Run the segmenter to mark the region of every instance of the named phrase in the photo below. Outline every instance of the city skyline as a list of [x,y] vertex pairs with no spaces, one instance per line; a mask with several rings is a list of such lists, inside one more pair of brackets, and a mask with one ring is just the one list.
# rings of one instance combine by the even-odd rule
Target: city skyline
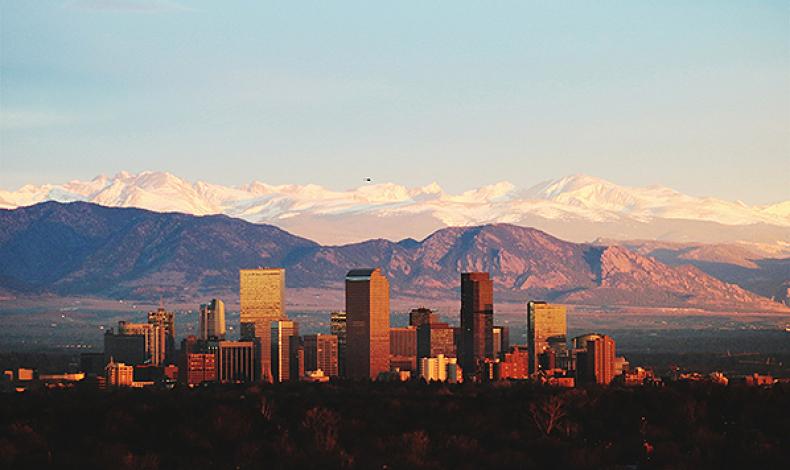
[[[209,2],[119,1],[3,2],[3,28],[0,187],[68,180],[121,171],[166,170],[196,180],[214,176],[225,184],[246,184],[251,173],[272,184],[318,183],[335,189],[354,187],[365,178],[422,185],[438,180],[452,193],[471,189],[470,180],[492,185],[506,174],[520,187],[561,175],[588,173],[628,185],[662,184],[685,192],[765,205],[788,197],[781,169],[788,154],[790,60],[787,53],[787,4],[780,1],[682,4],[575,2],[562,6],[532,2],[504,2],[496,10],[476,3],[453,4],[453,8],[407,2],[391,6],[310,4],[275,7],[264,3],[238,9]],[[456,162],[488,161],[483,168]],[[358,171],[337,172],[338,164]]]
[[447,468],[635,469],[784,468],[790,460],[790,25],[788,0],[678,2],[587,0],[264,2],[193,0],[0,0],[0,468],[289,468],[437,470]]

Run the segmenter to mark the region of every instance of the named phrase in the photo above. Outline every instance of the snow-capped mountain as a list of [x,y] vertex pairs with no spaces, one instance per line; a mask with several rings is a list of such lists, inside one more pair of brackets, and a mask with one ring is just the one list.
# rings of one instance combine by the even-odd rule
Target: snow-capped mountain
[[241,187],[231,187],[199,181],[192,183],[169,173],[147,171],[136,174],[122,172],[112,177],[99,176],[89,181],[73,181],[63,184],[27,185],[15,191],[0,191],[0,208],[13,208],[45,201],[85,201],[113,207],[138,207],[161,212],[181,212],[197,215],[224,214],[254,222],[270,223],[323,243],[348,243],[376,237],[394,239],[423,237],[435,230],[449,226],[468,226],[500,222],[533,226],[575,241],[589,241],[598,237],[679,241],[760,243],[790,251],[790,200],[767,206],[754,206],[712,198],[693,197],[665,187],[626,187],[586,175],[576,175],[546,182],[524,189],[505,181],[456,194],[447,193],[436,183],[411,189],[394,183],[370,184],[344,191],[331,190],[318,185],[272,185],[256,181]]

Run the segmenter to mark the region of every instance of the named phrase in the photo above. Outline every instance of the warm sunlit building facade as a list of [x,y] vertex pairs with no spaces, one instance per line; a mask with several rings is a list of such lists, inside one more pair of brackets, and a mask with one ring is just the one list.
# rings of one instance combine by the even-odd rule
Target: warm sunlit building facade
[[202,340],[215,339],[224,340],[226,333],[225,310],[225,306],[223,301],[219,299],[212,299],[209,303],[200,305],[199,316],[199,338]]
[[121,387],[128,387],[132,386],[134,379],[133,375],[134,373],[134,367],[130,365],[127,365],[121,362],[115,362],[112,358],[105,368],[106,383],[110,386]]
[[462,381],[462,370],[457,362],[457,358],[453,357],[448,358],[441,354],[436,357],[425,357],[420,359],[420,377],[428,382],[435,381],[455,383]]
[[[611,383],[615,375],[615,370],[616,348],[614,339],[607,335],[595,334],[588,334],[574,339],[587,338],[584,349],[575,349],[576,353],[576,375],[578,383],[595,383],[603,385],[607,385]],[[580,345],[579,341],[574,341],[574,344]]]
[[285,291],[285,270],[281,268],[261,268],[257,269],[240,269],[240,323],[253,323],[256,337],[270,334],[271,322],[286,319],[284,295]]
[[528,301],[527,306],[527,345],[529,353],[529,373],[536,373],[539,369],[539,355],[551,347],[557,352],[567,350],[567,330],[566,309],[565,305],[557,305],[539,301]]
[[217,379],[217,372],[216,355],[208,353],[186,353],[183,367],[185,370],[179,372],[182,382],[189,386],[193,386],[198,385],[204,382],[215,382]]
[[390,339],[389,316],[389,282],[378,267],[374,269],[357,269],[349,271],[345,279],[346,293],[347,330],[346,361],[347,377],[359,379],[376,379],[380,373],[389,371]]
[[164,357],[163,361],[171,362],[175,361],[175,320],[174,313],[166,310],[162,307],[160,307],[156,310],[147,313],[147,320],[149,324],[156,325],[164,330]]
[[[271,323],[271,366],[272,378],[274,382],[285,382],[292,379],[293,366],[297,359],[296,354],[299,338],[297,323],[289,320],[279,320]],[[296,375],[293,379],[298,380],[300,376]]]

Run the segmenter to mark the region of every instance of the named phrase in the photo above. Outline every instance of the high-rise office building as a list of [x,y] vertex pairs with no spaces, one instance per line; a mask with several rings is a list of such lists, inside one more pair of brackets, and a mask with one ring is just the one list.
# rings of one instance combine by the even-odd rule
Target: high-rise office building
[[117,333],[111,328],[105,332],[104,339],[104,356],[102,365],[102,369],[112,358],[116,361],[131,365],[135,365],[142,364],[150,360],[149,347],[148,349],[149,336],[145,334],[124,334],[120,332]]
[[606,335],[595,335],[587,341],[586,349],[577,351],[577,368],[576,372],[577,380],[581,383],[595,383],[605,385],[610,384],[614,378],[616,353],[614,339]]
[[218,346],[217,358],[218,366],[218,378],[221,383],[251,382],[256,379],[255,362],[255,343],[252,341],[219,341]]
[[225,311],[224,301],[217,299],[212,299],[209,303],[200,305],[199,316],[199,338],[202,340],[215,339],[224,340],[226,334]]
[[157,366],[164,365],[166,356],[166,328],[161,322],[147,323],[135,323],[123,321],[119,321],[118,328],[120,335],[140,335],[144,337],[147,358],[153,366]]
[[492,336],[493,322],[493,284],[488,272],[461,273],[461,350],[459,355],[460,363],[465,375],[469,377],[480,375],[483,362],[488,358],[493,358],[493,340]]
[[378,267],[374,269],[357,269],[349,271],[345,280],[347,323],[346,368],[348,377],[359,379],[369,378],[375,380],[380,373],[389,371],[390,338],[389,333],[389,282]]
[[419,358],[428,357],[436,357],[441,354],[445,357],[456,357],[456,349],[453,328],[446,323],[434,321],[433,322],[421,325],[417,329],[417,354]]
[[275,383],[299,379],[299,377],[292,377],[293,367],[299,344],[298,323],[288,320],[279,320],[271,322],[271,364],[272,378]]
[[240,269],[240,324],[255,324],[255,337],[269,336],[271,328],[271,322],[286,319],[284,296],[285,290],[285,270],[281,268],[261,268],[257,269]]
[[347,316],[345,311],[336,311],[330,313],[330,334],[337,336],[338,342],[338,370],[339,376],[344,377],[346,376],[345,369],[346,360],[347,328]]
[[409,325],[411,326],[418,327],[422,325],[429,324],[438,321],[438,317],[432,310],[425,307],[420,307],[411,310],[409,316]]
[[337,335],[316,334],[306,335],[303,337],[305,371],[311,371],[321,370],[327,377],[336,377],[339,375],[338,360],[338,339]]
[[493,344],[493,354],[494,358],[502,359],[503,355],[508,352],[510,347],[509,340],[509,328],[505,326],[494,326],[492,334]]
[[417,329],[413,326],[399,327],[390,328],[390,368],[396,367],[401,370],[416,371],[417,363]]
[[162,364],[175,362],[175,324],[174,313],[166,310],[161,305],[157,310],[149,312],[148,311],[147,318],[149,324],[156,325],[164,330],[164,356]]
[[558,355],[567,349],[567,334],[566,307],[562,305],[555,305],[540,301],[528,301],[527,306],[527,343],[529,354],[529,370],[531,374],[539,370],[539,355],[549,348],[553,348]]

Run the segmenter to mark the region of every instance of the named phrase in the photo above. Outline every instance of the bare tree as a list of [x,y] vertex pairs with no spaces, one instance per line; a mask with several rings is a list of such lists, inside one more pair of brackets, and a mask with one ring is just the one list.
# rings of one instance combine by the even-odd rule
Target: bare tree
[[539,430],[547,436],[552,433],[566,416],[565,407],[565,399],[557,395],[553,395],[536,403],[530,404],[530,414],[535,424]]

